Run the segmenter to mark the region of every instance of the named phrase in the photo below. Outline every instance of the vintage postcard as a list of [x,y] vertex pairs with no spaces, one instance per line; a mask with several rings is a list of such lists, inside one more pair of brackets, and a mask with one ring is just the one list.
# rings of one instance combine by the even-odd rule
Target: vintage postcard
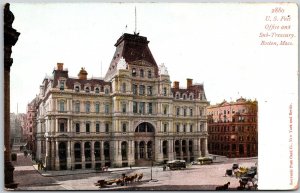
[[4,95],[4,167],[5,171],[4,188],[8,190],[63,190],[67,191],[80,190],[171,190],[293,190],[298,188],[298,10],[297,3],[106,3],[100,2],[78,3],[11,3],[3,4],[4,22]]

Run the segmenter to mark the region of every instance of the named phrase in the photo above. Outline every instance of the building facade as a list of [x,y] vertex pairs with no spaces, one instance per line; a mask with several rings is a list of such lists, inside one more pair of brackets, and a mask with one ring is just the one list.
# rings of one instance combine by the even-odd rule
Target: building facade
[[208,128],[209,137],[208,138],[208,149],[211,154],[222,155],[229,157],[256,157],[258,153],[258,137],[257,116],[258,104],[256,100],[254,101],[248,100],[241,98],[236,100],[236,102],[228,102],[224,100],[221,104],[212,105],[207,108]]
[[76,78],[69,77],[68,70],[63,68],[63,63],[59,63],[51,76],[45,78],[40,88],[37,117],[37,158],[44,161],[47,168],[53,170],[91,168],[98,168],[104,166],[118,167],[140,165],[150,165],[151,161],[160,162],[176,159],[184,159],[189,162],[195,160],[198,156],[207,156],[207,129],[206,108],[208,104],[206,99],[203,85],[193,84],[192,79],[187,79],[187,88],[179,88],[179,82],[175,82],[172,87],[167,69],[163,64],[157,65],[148,46],[149,41],[144,37],[137,34],[128,34],[124,33],[115,44],[116,50],[108,70],[104,79],[98,78],[87,79],[88,73],[83,67]]
[[39,97],[35,97],[27,106],[26,113],[26,124],[25,128],[23,132],[23,136],[24,136],[27,143],[26,144],[26,148],[31,151],[34,152],[36,151],[36,136],[37,120],[36,122],[37,114],[37,110]]

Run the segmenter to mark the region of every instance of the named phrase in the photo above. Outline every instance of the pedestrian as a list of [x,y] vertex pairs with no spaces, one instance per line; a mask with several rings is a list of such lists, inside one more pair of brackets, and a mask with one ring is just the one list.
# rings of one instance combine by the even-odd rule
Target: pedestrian
[[163,171],[166,171],[166,165],[163,165]]

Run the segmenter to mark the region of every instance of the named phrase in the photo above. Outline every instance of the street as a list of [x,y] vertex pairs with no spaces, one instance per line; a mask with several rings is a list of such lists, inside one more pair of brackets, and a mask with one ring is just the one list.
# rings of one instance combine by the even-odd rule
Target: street
[[[215,190],[216,187],[230,182],[229,189],[236,189],[239,185],[239,179],[235,177],[224,176],[226,169],[230,169],[233,163],[238,163],[239,166],[248,167],[254,166],[258,159],[230,159],[223,163],[216,163],[209,165],[189,165],[186,169],[180,170],[171,170],[163,171],[162,166],[156,166],[152,168],[152,174],[153,180],[151,180],[151,167],[132,167],[132,170],[128,167],[124,168],[109,168],[109,172],[97,172],[93,170],[55,171],[49,171],[45,172],[36,170],[36,167],[33,167],[30,156],[26,157],[19,152],[17,162],[12,162],[15,166],[14,179],[16,183],[20,183],[16,190]],[[102,179],[106,180],[120,178],[123,173],[130,175],[137,173],[143,173],[143,177],[140,182],[134,182],[124,186],[111,185],[101,188],[95,185],[97,181]]]

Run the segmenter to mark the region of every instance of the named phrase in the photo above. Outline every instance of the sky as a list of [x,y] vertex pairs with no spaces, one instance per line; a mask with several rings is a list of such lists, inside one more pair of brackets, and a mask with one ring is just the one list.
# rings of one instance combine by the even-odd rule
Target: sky
[[[85,67],[88,73],[88,77],[100,77],[105,75],[115,50],[114,44],[123,33],[134,33],[135,19],[134,10],[137,9],[137,31],[142,36],[146,36],[150,42],[149,47],[158,65],[164,63],[168,69],[171,81],[180,81],[180,87],[186,87],[186,78],[192,78],[195,83],[203,83],[207,98],[211,104],[220,103],[225,99],[229,101],[242,97],[253,100],[257,99],[259,106],[259,159],[260,172],[260,187],[271,189],[285,188],[289,187],[289,165],[290,161],[289,150],[289,114],[291,104],[293,108],[293,140],[297,145],[298,111],[298,56],[297,6],[285,4],[226,4],[192,3],[188,4],[168,3],[57,3],[50,4],[41,3],[11,3],[11,9],[15,16],[13,27],[22,34],[13,49],[12,57],[14,62],[11,68],[11,112],[17,112],[17,103],[19,113],[25,113],[27,104],[38,94],[39,88],[46,74],[51,75],[56,63],[62,62],[69,71],[69,76],[76,77],[81,67]],[[293,39],[283,38],[259,37],[261,33],[287,33],[296,35]],[[280,41],[282,40],[291,41],[294,45],[286,46],[273,46],[261,45],[262,41]],[[280,21],[272,22],[266,21],[266,16],[279,17],[291,15],[291,21]],[[289,30],[268,30],[266,25],[290,26]],[[280,178],[270,176],[276,165],[276,171],[286,178]],[[281,12],[271,13],[277,7],[282,8]]]
[[81,67],[85,67],[88,73],[88,77],[100,77],[105,75],[115,50],[114,45],[123,32],[133,33],[135,26],[135,18],[134,9],[137,8],[137,30],[142,36],[146,36],[150,42],[149,46],[155,59],[158,64],[164,63],[167,67],[172,81],[180,81],[180,87],[186,87],[186,78],[192,78],[195,83],[203,83],[207,98],[212,104],[219,103],[225,100],[234,100],[242,96],[251,99],[258,98],[261,93],[257,92],[256,86],[261,83],[256,78],[259,73],[261,66],[268,62],[265,57],[261,58],[255,58],[266,53],[265,49],[258,46],[261,40],[258,37],[259,31],[264,29],[264,17],[259,14],[253,14],[258,9],[253,6],[240,6],[237,10],[237,4],[227,4],[225,9],[224,4],[166,4],[161,3],[143,4],[117,3],[109,4],[81,3],[27,4],[17,3],[10,6],[16,18],[13,25],[21,34],[17,43],[13,48],[14,63],[11,70],[11,111],[16,112],[18,103],[18,112],[25,112],[27,103],[31,101],[39,91],[39,86],[46,74],[51,75],[57,62],[62,62],[69,71],[69,76],[77,76]]

